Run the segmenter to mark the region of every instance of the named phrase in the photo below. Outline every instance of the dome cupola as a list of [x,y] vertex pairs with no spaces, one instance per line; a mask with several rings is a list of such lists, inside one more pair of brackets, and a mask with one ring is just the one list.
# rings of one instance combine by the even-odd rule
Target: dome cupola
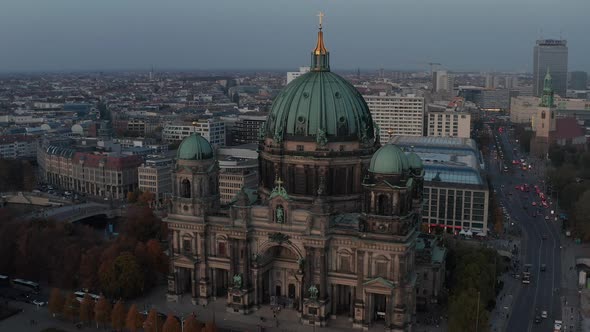
[[320,12],[320,24],[317,43],[311,54],[312,58],[310,71],[294,80],[283,89],[273,102],[266,126],[265,137],[273,139],[275,144],[280,144],[284,141],[315,141],[319,144],[324,145],[329,142],[350,142],[359,141],[365,144],[374,144],[374,131],[372,118],[365,100],[355,87],[338,75],[330,71],[329,54],[325,46],[321,22],[323,16]]
[[201,160],[210,159],[214,157],[213,149],[210,143],[203,137],[197,133],[193,133],[193,134],[185,138],[180,145],[178,149],[176,158],[182,160]]
[[370,162],[369,171],[373,173],[389,175],[396,174],[401,174],[410,168],[408,157],[398,146],[391,144],[386,144],[377,150],[374,154]]
[[421,159],[416,153],[412,152],[411,152],[407,154],[407,158],[409,163],[409,167],[412,169],[417,170],[422,170],[423,168],[423,163]]

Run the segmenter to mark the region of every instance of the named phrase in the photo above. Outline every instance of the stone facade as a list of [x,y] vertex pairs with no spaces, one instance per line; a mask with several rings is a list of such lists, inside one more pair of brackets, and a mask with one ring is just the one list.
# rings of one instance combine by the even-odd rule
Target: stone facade
[[[179,158],[173,173],[173,193],[167,222],[172,235],[172,253],[167,298],[175,301],[181,294],[190,293],[195,304],[205,304],[218,297],[226,298],[228,311],[243,314],[251,313],[262,305],[284,306],[297,312],[303,324],[326,326],[332,316],[347,316],[353,326],[364,330],[379,324],[388,331],[411,331],[416,305],[415,247],[421,215],[423,172],[421,167],[412,168],[404,153],[399,148],[380,148],[378,127],[374,127],[368,107],[360,94],[345,80],[329,71],[329,55],[320,29],[317,47],[312,53],[311,71],[293,81],[275,100],[267,122],[259,137],[259,183],[257,192],[243,188],[229,206],[221,208],[218,185],[219,167],[215,157]],[[179,148],[179,156],[188,151],[207,148],[202,140],[193,145],[186,139]]]

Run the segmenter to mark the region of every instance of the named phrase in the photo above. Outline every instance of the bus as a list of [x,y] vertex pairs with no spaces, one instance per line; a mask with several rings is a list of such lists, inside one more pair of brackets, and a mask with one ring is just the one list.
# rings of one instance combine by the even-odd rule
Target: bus
[[0,287],[9,286],[10,284],[10,280],[8,276],[4,275],[0,275]]
[[32,281],[30,281],[22,279],[12,279],[12,284],[14,288],[22,290],[31,292],[38,293],[40,292],[40,288],[39,284]]
[[524,267],[522,282],[524,284],[530,284],[530,281],[531,275],[530,268],[533,266],[530,264],[525,264]]
[[74,294],[76,298],[79,302],[82,302],[86,294],[87,294],[97,303],[100,298],[100,296],[95,294],[83,292],[84,291],[78,291],[74,293]]

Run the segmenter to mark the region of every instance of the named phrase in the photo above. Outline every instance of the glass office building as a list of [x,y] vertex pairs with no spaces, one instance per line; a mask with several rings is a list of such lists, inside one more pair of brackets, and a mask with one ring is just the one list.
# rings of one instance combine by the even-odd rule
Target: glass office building
[[551,74],[554,92],[561,97],[565,97],[567,88],[568,64],[568,55],[567,40],[562,40],[545,39],[543,40],[537,40],[534,50],[533,69],[533,95],[538,97],[542,95],[544,77],[549,68]]

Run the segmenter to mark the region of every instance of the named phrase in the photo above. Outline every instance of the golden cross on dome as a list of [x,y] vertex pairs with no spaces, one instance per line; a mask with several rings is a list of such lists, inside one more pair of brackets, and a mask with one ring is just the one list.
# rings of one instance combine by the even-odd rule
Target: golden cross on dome
[[323,17],[325,16],[323,12],[320,11],[317,16],[319,17],[319,27],[320,31],[322,29],[322,25]]

